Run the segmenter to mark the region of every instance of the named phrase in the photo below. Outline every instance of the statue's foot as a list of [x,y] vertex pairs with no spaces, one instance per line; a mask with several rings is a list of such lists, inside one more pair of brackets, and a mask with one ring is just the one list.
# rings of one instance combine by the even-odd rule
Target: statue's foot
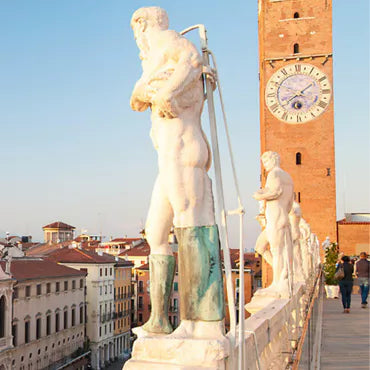
[[188,320],[181,320],[181,322],[177,329],[169,336],[172,338],[176,338],[180,339],[189,338],[193,337],[194,327],[194,321]]
[[153,318],[152,315],[149,319],[142,327],[143,330],[149,333],[158,334],[169,334],[173,332],[173,329],[167,317],[157,317]]
[[225,333],[224,322],[222,321],[195,321],[194,326],[193,338],[204,339],[211,339],[215,340],[220,339],[224,339],[225,337]]
[[142,326],[140,326],[132,328],[132,332],[136,335],[137,335],[138,339],[139,338],[145,337],[151,334],[145,330],[144,330]]
[[259,296],[264,297],[266,296],[276,298],[280,298],[280,293],[277,288],[274,284],[271,284],[269,287],[257,290],[254,295],[255,296]]

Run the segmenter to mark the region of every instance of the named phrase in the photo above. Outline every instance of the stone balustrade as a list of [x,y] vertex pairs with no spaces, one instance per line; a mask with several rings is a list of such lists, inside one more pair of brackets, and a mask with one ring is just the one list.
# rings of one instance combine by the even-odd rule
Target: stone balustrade
[[[300,283],[296,283],[293,295],[291,299],[276,299],[244,321],[244,326],[245,332],[244,339],[244,364],[243,369],[253,370],[256,369],[284,369],[288,364],[293,362],[295,355],[295,351],[302,334],[302,329],[304,325],[310,300],[315,288],[314,281],[310,281],[307,285]],[[232,355],[226,360],[226,369],[236,369],[238,356],[239,346],[235,345]]]

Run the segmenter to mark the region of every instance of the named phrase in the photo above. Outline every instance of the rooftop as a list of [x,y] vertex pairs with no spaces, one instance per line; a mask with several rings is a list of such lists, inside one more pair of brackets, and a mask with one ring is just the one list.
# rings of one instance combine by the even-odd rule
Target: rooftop
[[[58,277],[81,276],[85,276],[86,273],[66,266],[60,265],[52,261],[36,258],[23,258],[21,259],[13,259],[11,263],[10,270],[12,277],[20,281],[26,280]],[[5,272],[6,265],[5,261],[1,260],[0,265]]]
[[370,213],[346,213],[344,218],[338,221],[337,222],[337,223],[342,225],[345,224],[370,224]]
[[116,261],[115,257],[108,254],[102,253],[96,253],[92,251],[84,249],[64,247],[64,248],[57,249],[50,253],[47,257],[50,260],[61,263],[83,263],[81,264],[90,263],[94,264],[111,263],[118,264],[122,266],[126,265],[131,267],[132,263],[131,262],[122,260],[122,259]]
[[118,256],[129,256],[133,257],[138,256],[138,257],[143,256],[148,256],[150,253],[150,247],[148,243],[144,240],[141,244],[130,249],[119,254],[121,255]]
[[83,249],[73,248],[64,247],[53,251],[46,257],[50,260],[61,263],[90,263],[94,264],[111,263],[115,263],[116,261],[114,257],[103,253],[99,254],[94,252]]
[[67,224],[63,222],[58,221],[44,226],[43,225],[43,229],[51,228],[52,229],[61,229],[74,230],[75,228],[76,227]]

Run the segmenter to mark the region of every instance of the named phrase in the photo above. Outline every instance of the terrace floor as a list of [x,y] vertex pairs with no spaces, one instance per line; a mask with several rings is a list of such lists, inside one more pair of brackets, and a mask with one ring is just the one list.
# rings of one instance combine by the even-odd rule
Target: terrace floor
[[350,314],[344,314],[341,302],[341,298],[337,299],[328,299],[324,298],[323,313],[321,356],[321,369],[325,370],[334,369],[338,370],[351,369],[370,369],[370,345],[369,341],[370,327],[370,310],[361,308],[361,300],[359,294],[352,294],[351,310]]

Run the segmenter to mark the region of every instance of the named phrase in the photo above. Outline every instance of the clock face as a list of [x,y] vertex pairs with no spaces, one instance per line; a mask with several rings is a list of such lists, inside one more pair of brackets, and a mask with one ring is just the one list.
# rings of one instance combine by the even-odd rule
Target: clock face
[[331,88],[328,76],[318,68],[309,64],[296,63],[290,64],[280,69],[273,74],[266,85],[265,100],[268,108],[272,114],[280,120],[292,124],[303,123],[316,118],[324,112],[329,104],[331,96]]

